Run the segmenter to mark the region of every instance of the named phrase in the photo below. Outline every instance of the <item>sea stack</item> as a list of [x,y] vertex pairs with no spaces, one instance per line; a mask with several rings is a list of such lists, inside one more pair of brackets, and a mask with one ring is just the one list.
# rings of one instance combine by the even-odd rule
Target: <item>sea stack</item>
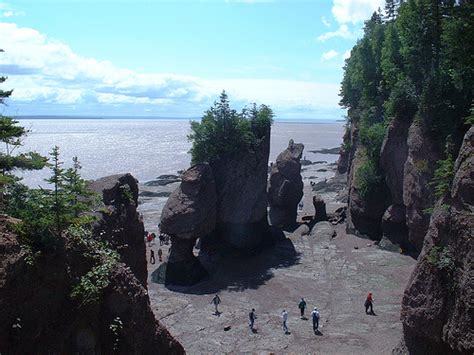
[[287,229],[291,229],[296,225],[297,211],[298,204],[303,196],[303,183],[301,173],[301,165],[300,161],[305,146],[290,139],[288,148],[278,155],[276,162],[272,167],[271,171],[268,191],[268,195],[270,208],[270,223],[274,226],[278,226]]
[[212,171],[208,163],[202,163],[193,166],[183,173],[181,185],[171,194],[163,209],[161,220],[161,232],[171,236],[171,251],[166,269],[165,284],[188,286],[198,282],[208,274],[193,253],[193,249],[197,239],[206,235],[212,231],[216,224],[216,187]]

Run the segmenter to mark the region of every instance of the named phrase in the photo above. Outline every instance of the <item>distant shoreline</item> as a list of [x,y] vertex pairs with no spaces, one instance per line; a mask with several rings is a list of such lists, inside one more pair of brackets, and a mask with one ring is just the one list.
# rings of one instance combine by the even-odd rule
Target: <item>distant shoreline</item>
[[[20,120],[156,120],[179,121],[201,120],[201,117],[168,117],[136,116],[85,116],[49,115],[27,115],[23,116],[14,116],[15,119]],[[338,118],[332,119],[302,118],[274,118],[274,121],[278,123],[295,123],[302,124],[309,123],[313,124],[324,123],[338,123],[346,121]]]

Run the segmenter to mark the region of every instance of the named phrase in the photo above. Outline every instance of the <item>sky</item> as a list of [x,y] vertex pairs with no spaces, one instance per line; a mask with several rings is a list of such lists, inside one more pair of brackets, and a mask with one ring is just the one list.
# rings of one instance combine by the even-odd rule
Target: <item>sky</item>
[[267,0],[152,1],[98,0],[17,0],[6,2],[0,1],[0,46],[5,52],[0,54],[0,74],[9,77],[0,89],[15,89],[7,105],[0,107],[0,113],[14,116],[37,115],[193,117],[200,117],[224,89],[228,93],[232,106],[238,110],[252,102],[270,105],[278,119],[341,119],[345,113],[338,105],[344,62],[362,32],[363,23],[376,8],[383,7],[383,0]]

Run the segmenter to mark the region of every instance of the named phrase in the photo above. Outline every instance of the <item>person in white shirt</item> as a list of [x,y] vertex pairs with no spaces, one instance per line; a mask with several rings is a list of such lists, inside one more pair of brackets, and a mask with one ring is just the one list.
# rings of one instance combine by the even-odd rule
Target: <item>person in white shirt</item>
[[287,322],[288,316],[288,312],[285,310],[283,310],[282,313],[283,329],[285,334],[289,333],[288,332]]
[[315,333],[318,332],[319,324],[320,315],[318,310],[315,306],[314,309],[311,314],[312,316],[313,326],[313,330]]

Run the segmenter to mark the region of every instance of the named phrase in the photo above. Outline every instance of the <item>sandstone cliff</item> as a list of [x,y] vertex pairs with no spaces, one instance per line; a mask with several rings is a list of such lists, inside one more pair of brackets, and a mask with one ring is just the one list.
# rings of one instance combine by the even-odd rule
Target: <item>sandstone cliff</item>
[[414,354],[472,354],[474,350],[474,307],[473,303],[474,291],[474,146],[474,126],[466,134],[455,165],[455,174],[450,194],[438,202],[433,213],[418,262],[404,295],[401,316],[403,324],[407,352]]
[[[143,225],[136,212],[136,199],[138,191],[135,180],[130,174],[101,179],[93,185],[98,191],[102,191],[105,208],[95,226],[95,235],[88,237],[80,237],[67,233],[58,238],[55,249],[34,257],[25,249],[21,247],[12,226],[16,221],[6,217],[0,218],[0,320],[0,354],[51,353],[65,354],[74,353],[87,353],[154,354],[159,353],[184,354],[183,348],[156,320],[151,309],[146,287],[147,276],[143,235]],[[106,241],[119,253],[119,259],[107,273],[107,279],[103,279],[102,265],[106,266],[108,259],[95,247],[103,245],[101,241]],[[73,296],[73,290],[94,265],[98,266],[95,274],[91,274],[92,284],[85,284],[79,297]],[[98,295],[96,301],[84,302],[94,294]],[[95,289],[100,282],[104,288]],[[124,261],[130,261],[130,266]]]

